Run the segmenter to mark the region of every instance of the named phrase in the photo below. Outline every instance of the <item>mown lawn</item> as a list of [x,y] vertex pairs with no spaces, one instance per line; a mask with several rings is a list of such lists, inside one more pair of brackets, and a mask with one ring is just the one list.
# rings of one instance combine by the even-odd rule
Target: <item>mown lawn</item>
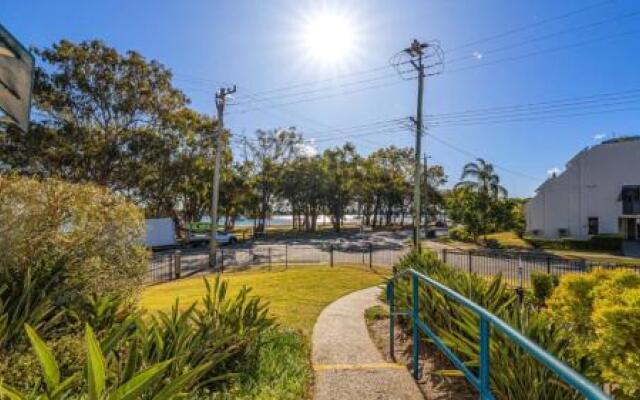
[[[390,271],[386,269],[377,268],[373,270],[360,266],[342,266],[333,268],[326,266],[291,266],[286,270],[281,269],[272,271],[256,270],[222,274],[223,279],[227,280],[231,291],[237,291],[243,286],[251,287],[253,294],[269,302],[269,310],[281,325],[302,331],[306,336],[310,336],[316,319],[325,306],[348,293],[382,283]],[[143,292],[140,305],[149,311],[160,310],[168,310],[178,297],[182,307],[186,307],[200,299],[204,292],[203,277],[194,277],[168,283],[148,287]]]
[[[258,296],[269,303],[269,309],[280,325],[261,346],[259,356],[255,363],[255,372],[243,378],[236,387],[231,388],[228,397],[237,400],[259,399],[264,400],[292,400],[311,399],[313,375],[310,359],[310,338],[315,321],[325,306],[346,294],[382,283],[391,270],[378,268],[371,270],[360,265],[335,267],[323,266],[291,266],[287,269],[279,268],[269,271],[263,269],[238,272],[224,273],[221,278],[228,282],[231,295],[244,286],[252,287],[252,295]],[[140,306],[149,311],[169,310],[179,297],[181,307],[186,307],[200,300],[205,290],[203,277],[195,277],[148,287],[143,291]],[[211,273],[207,278],[215,279],[216,275]]]

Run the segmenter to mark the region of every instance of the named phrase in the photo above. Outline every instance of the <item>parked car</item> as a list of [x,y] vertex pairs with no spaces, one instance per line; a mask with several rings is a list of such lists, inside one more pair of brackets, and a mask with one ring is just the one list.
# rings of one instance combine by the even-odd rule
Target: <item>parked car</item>
[[[194,247],[205,246],[209,244],[210,240],[210,235],[207,233],[200,233],[196,234],[190,233],[189,235],[188,244]],[[237,237],[233,234],[228,232],[218,231],[216,234],[216,240],[218,244],[225,245],[232,245],[238,242]]]
[[449,235],[448,227],[444,226],[431,226],[427,228],[426,235],[427,238],[432,238],[445,237]]

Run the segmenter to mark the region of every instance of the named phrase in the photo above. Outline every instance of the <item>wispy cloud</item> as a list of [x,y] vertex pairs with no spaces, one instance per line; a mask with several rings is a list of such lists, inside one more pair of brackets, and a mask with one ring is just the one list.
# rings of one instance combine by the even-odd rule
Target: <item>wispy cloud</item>
[[553,176],[557,176],[558,175],[562,172],[560,168],[556,167],[550,168],[552,169],[547,170],[547,174],[549,177]]
[[598,140],[596,141],[602,140],[608,136],[605,134],[602,133],[594,135],[594,140]]
[[474,51],[472,54],[472,56],[478,60],[482,60],[484,56],[483,53],[482,53],[478,51]]

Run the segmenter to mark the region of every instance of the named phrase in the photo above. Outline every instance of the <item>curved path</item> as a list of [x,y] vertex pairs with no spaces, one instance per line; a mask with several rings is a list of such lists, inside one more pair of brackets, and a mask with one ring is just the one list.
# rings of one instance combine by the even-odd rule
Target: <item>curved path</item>
[[386,362],[370,338],[364,318],[365,309],[381,303],[377,300],[381,290],[378,286],[350,294],[337,300],[325,308],[320,315],[314,327],[312,339],[312,361],[315,373],[315,400],[393,399],[398,400],[424,400],[423,396],[407,370],[404,366]]

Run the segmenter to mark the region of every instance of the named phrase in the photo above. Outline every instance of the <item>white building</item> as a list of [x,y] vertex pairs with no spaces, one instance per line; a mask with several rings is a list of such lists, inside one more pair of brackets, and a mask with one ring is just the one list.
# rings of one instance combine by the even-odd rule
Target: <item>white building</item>
[[581,239],[588,239],[590,235],[599,234],[621,233],[627,240],[640,240],[640,137],[629,137],[609,140],[581,151],[567,163],[565,171],[548,179],[536,191],[536,195],[526,204],[526,217],[527,233],[548,238],[555,238],[566,236]]

